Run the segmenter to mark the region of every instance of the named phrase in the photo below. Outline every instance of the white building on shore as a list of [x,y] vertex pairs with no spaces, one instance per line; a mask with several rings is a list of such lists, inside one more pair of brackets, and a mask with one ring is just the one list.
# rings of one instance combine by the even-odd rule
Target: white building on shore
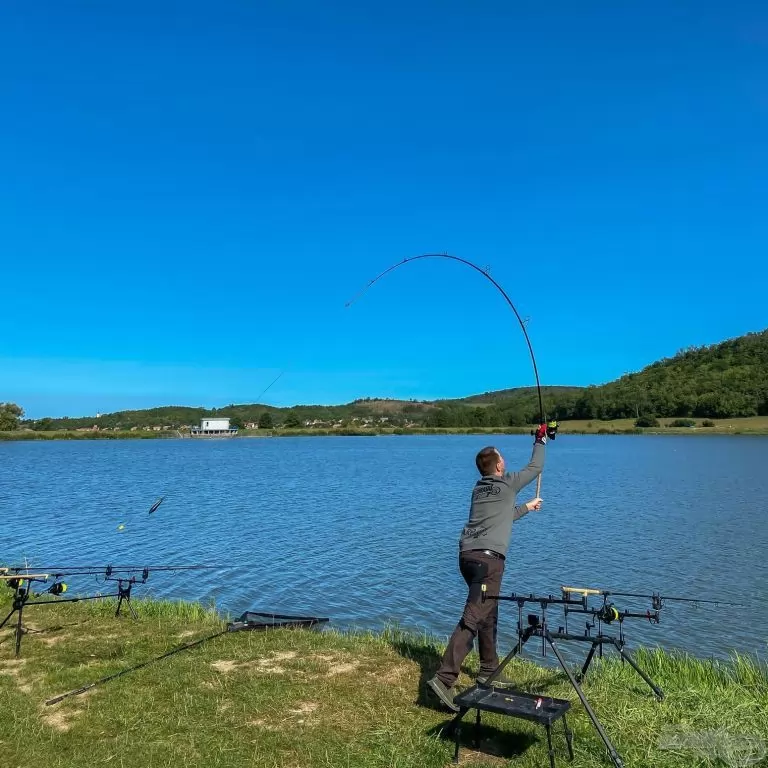
[[201,420],[200,427],[191,427],[190,434],[191,437],[234,437],[238,432],[237,428],[230,427],[230,418],[206,418]]

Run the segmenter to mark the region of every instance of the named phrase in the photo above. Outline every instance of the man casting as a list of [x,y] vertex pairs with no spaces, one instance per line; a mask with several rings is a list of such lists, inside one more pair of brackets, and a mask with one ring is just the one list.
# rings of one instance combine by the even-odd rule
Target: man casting
[[[453,687],[459,675],[461,664],[472,648],[476,636],[480,660],[479,683],[484,683],[499,664],[496,648],[498,609],[498,600],[482,600],[482,585],[486,584],[486,597],[494,597],[499,595],[513,523],[531,511],[541,509],[542,500],[538,497],[516,507],[516,494],[542,473],[547,435],[554,437],[554,427],[541,424],[535,433],[534,447],[529,464],[518,472],[506,472],[504,458],[495,447],[486,447],[476,455],[476,465],[481,476],[472,492],[469,519],[460,536],[459,549],[459,570],[468,587],[468,595],[462,615],[451,637],[436,674],[427,684],[442,702],[453,711],[459,711],[453,702]],[[500,686],[512,682],[503,675],[494,682]]]

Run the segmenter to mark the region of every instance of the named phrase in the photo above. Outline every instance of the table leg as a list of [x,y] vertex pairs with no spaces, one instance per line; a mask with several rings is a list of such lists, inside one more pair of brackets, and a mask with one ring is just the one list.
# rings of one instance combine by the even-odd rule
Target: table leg
[[552,746],[551,731],[551,727],[548,723],[545,725],[547,737],[548,750],[550,767],[551,768],[555,768],[554,751]]
[[572,740],[573,736],[572,732],[568,727],[566,717],[563,713],[563,722],[568,753],[569,761],[573,761],[574,755],[572,745]]

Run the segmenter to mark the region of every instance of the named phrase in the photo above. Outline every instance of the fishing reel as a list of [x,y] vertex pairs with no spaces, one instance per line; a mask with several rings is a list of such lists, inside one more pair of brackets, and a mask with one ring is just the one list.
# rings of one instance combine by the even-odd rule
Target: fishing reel
[[46,594],[58,596],[66,592],[69,586],[65,583],[60,581],[55,582],[49,587],[41,592],[33,592],[31,584],[25,588],[22,586],[24,579],[11,579],[6,582],[10,587],[16,591],[15,603],[25,604],[30,599],[34,599]]
[[605,602],[600,608],[595,610],[593,615],[600,621],[606,624],[610,624],[615,621],[621,622],[626,618],[646,618],[650,624],[660,624],[660,614],[659,609],[648,610],[644,613],[639,613],[628,611],[620,612],[613,603]]
[[602,622],[610,625],[613,621],[620,620],[621,616],[617,608],[611,603],[606,602],[594,615]]
[[[9,579],[5,582],[11,589],[18,590],[22,592],[28,592],[32,595],[31,589],[25,590],[21,589],[22,585],[24,581],[42,581],[42,579],[28,579],[20,577],[18,578]],[[50,586],[51,587],[38,594],[45,594],[60,595],[67,591],[68,586],[65,582],[57,581]]]
[[[555,440],[559,426],[557,420],[551,420],[546,423],[546,434],[548,440]],[[530,435],[534,436],[536,435],[536,431],[532,429]]]

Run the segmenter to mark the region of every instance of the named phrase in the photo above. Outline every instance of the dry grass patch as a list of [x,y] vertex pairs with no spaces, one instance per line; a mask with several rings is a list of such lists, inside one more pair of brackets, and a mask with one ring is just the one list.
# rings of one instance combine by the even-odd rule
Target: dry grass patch
[[73,727],[73,720],[82,714],[83,710],[79,709],[60,709],[58,710],[48,711],[42,714],[41,719],[44,724],[56,731],[61,732],[67,732]]
[[278,663],[293,660],[297,655],[296,651],[273,651],[266,657],[246,661],[224,660],[216,660],[209,665],[218,672],[222,674],[227,674],[237,671],[255,671],[259,673],[285,674],[288,670]]
[[210,666],[218,672],[223,674],[227,674],[235,670],[239,666],[238,663],[232,660],[218,660],[211,663]]
[[367,675],[381,680],[384,684],[401,686],[405,683],[411,683],[415,680],[418,680],[419,670],[417,665],[399,664],[397,663],[383,671],[369,671]]
[[328,678],[332,677],[351,674],[357,671],[363,666],[371,663],[373,660],[365,656],[359,656],[356,658],[348,654],[338,653],[315,653],[307,656],[306,659],[312,666],[316,667],[318,674],[309,675],[313,680],[322,677]]
[[53,635],[55,636],[42,637],[38,639],[44,644],[49,647],[57,644],[61,642],[66,639],[70,638],[66,635]]
[[492,754],[493,749],[481,741],[481,749],[487,751],[476,751],[468,747],[462,747],[460,753],[458,765],[465,765],[477,768],[484,766],[488,768],[494,768],[511,765],[509,759],[500,755]]
[[271,723],[265,719],[260,718],[258,719],[253,719],[246,721],[247,725],[258,728],[263,730],[276,732],[282,730],[282,726]]
[[348,674],[355,671],[360,665],[360,661],[351,661],[353,662],[331,664],[328,669],[327,676],[331,677],[338,675]]
[[10,677],[14,682],[21,693],[28,694],[32,692],[34,683],[39,681],[39,677],[35,678],[27,678],[24,674],[24,668],[26,663],[26,659],[10,659],[8,660],[0,661],[0,674]]

